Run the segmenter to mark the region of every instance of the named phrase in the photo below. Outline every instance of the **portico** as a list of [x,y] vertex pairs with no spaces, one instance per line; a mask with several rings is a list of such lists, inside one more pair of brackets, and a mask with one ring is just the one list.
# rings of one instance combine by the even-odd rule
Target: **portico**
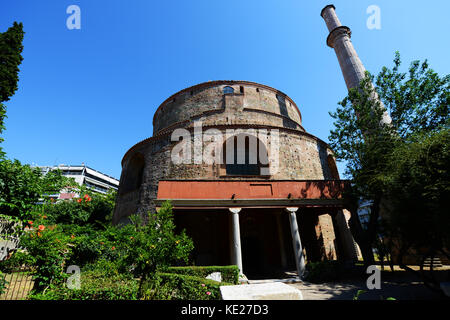
[[318,237],[307,236],[314,233],[317,226],[310,222],[312,217],[328,212],[333,216],[345,206],[341,196],[345,185],[345,181],[256,181],[252,180],[242,181],[197,181],[163,180],[159,182],[158,196],[155,201],[157,206],[170,199],[174,209],[175,223],[180,229],[185,228],[187,233],[192,237],[197,251],[195,256],[196,264],[236,264],[241,272],[252,278],[272,276],[280,270],[296,270],[299,275],[303,274],[305,266],[305,252],[309,260],[317,258],[311,252],[320,251],[318,240],[324,238],[323,233]]

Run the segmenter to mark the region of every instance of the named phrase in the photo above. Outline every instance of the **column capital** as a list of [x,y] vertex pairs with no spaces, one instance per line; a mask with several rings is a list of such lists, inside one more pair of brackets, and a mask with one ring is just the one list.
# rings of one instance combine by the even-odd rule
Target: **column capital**
[[243,208],[239,208],[231,207],[233,208],[229,208],[229,211],[233,213],[238,214],[242,209]]
[[285,210],[291,213],[293,213],[297,212],[299,208],[297,207],[286,207]]
[[349,27],[345,26],[341,26],[337,27],[330,32],[327,38],[327,45],[332,48],[334,48],[334,44],[336,39],[342,36],[349,36],[347,37],[351,38],[351,30]]

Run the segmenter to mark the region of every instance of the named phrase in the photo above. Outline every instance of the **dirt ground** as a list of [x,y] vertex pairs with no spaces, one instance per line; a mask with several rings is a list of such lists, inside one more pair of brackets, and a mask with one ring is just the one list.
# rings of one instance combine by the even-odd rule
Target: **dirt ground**
[[[397,300],[436,300],[449,299],[444,296],[433,291],[424,285],[420,278],[415,275],[397,268],[393,272],[387,269],[381,272],[381,289],[368,290],[366,283],[366,279],[360,279],[362,277],[346,279],[338,282],[317,284],[308,282],[294,283],[288,284],[301,290],[305,300],[352,300],[359,290],[364,290],[365,292],[359,295],[359,300],[377,300],[384,299],[391,297]],[[447,276],[450,269],[445,267],[438,270],[438,276]]]

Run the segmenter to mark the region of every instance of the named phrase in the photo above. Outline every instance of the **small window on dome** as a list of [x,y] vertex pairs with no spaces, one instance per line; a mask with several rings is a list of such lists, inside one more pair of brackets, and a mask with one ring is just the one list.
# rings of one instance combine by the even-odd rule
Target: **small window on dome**
[[232,87],[228,86],[227,86],[223,88],[223,93],[225,94],[234,93],[234,89]]

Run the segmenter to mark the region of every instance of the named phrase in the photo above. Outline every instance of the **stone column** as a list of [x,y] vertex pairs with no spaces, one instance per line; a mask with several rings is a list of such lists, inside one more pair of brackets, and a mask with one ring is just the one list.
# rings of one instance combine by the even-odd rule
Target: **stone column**
[[239,213],[241,210],[241,208],[229,208],[230,213],[231,211],[232,219],[232,247],[231,245],[232,251],[232,264],[234,264],[238,266],[240,275],[244,274],[243,273],[242,258],[241,245],[240,236]]
[[297,207],[288,207],[286,209],[289,214],[290,225],[294,251],[297,270],[299,277],[303,277],[302,276],[305,270],[305,262],[303,254],[301,241],[298,229],[298,225],[296,217],[296,213],[298,209]]
[[[355,88],[359,86],[361,80],[364,79],[366,70],[356,52],[350,39],[351,37],[351,32],[350,28],[341,24],[336,14],[334,5],[327,5],[321,10],[321,15],[325,22],[330,33],[327,38],[327,45],[334,49],[337,57],[348,89]],[[385,111],[382,122],[387,123],[391,123],[391,119],[388,113]],[[374,99],[379,100],[377,94]]]

